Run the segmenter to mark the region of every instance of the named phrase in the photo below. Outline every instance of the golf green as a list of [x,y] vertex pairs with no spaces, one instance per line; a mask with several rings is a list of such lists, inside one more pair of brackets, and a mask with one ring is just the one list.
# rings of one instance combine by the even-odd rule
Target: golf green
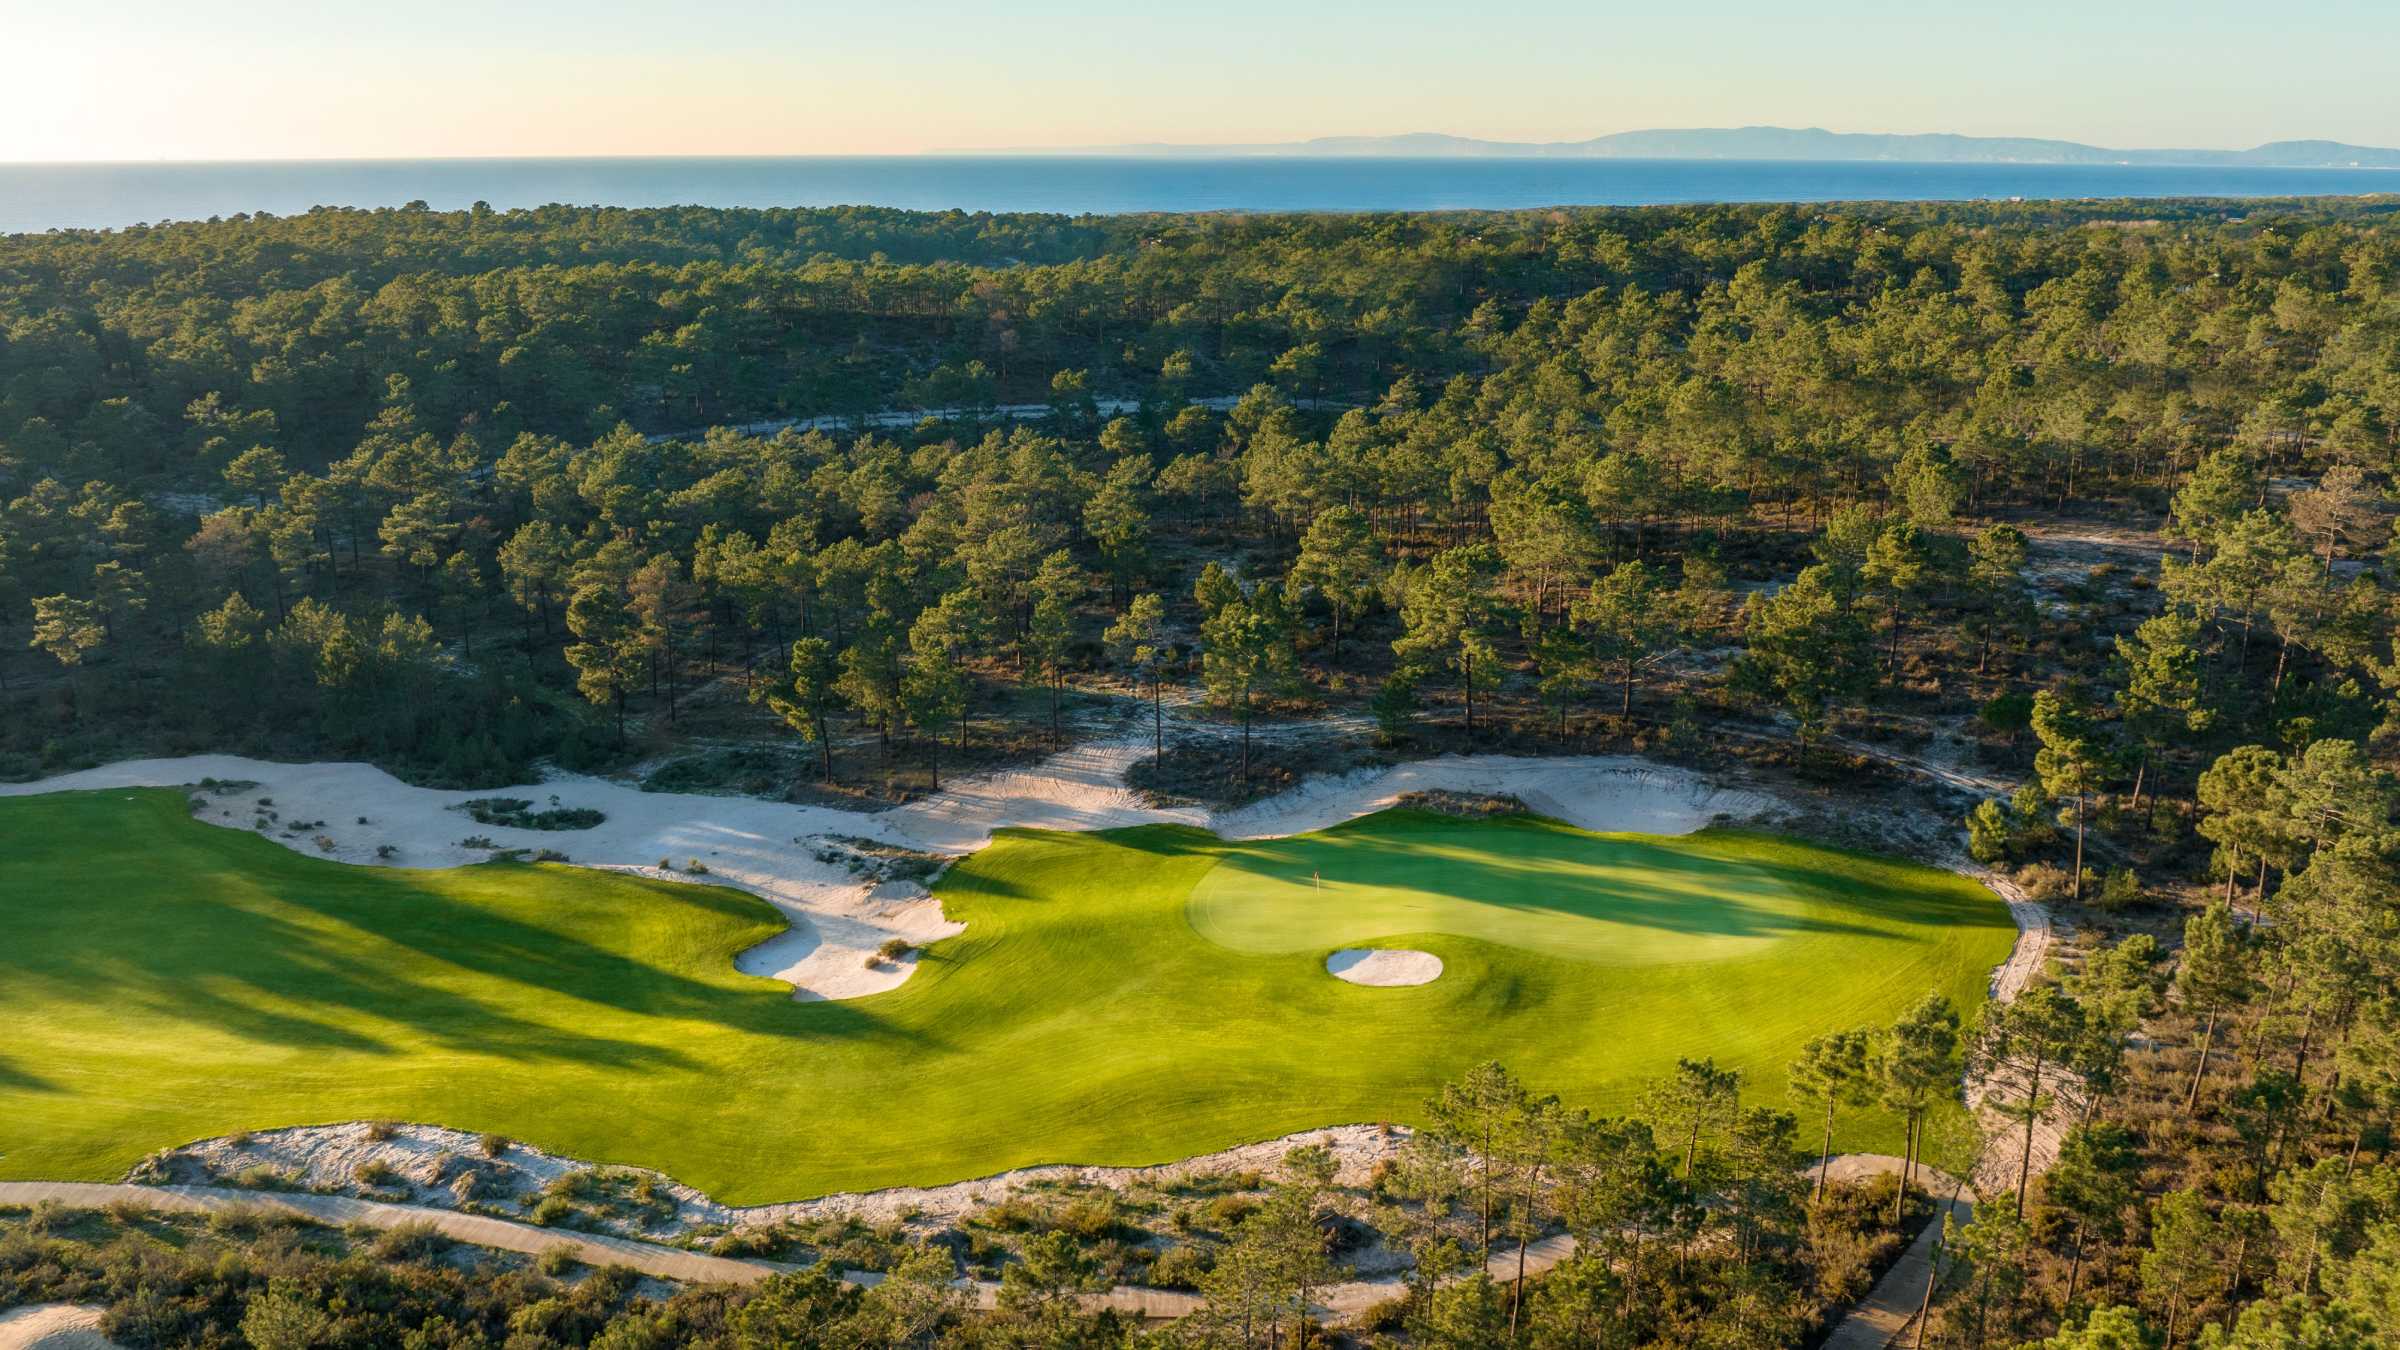
[[[2003,906],[1974,882],[1933,869],[1758,835],[1601,836],[1530,818],[1478,821],[1393,811],[1293,840],[1243,844],[1168,826],[1079,835],[1010,831],[948,873],[937,890],[965,933],[933,945],[908,984],[865,1000],[798,1004],[782,984],[736,973],[732,955],[783,928],[768,905],[738,892],[554,865],[495,864],[441,871],[348,867],[189,819],[180,792],[70,792],[0,801],[0,1178],[112,1179],[150,1150],[233,1131],[366,1118],[410,1119],[505,1134],[562,1154],[654,1167],[735,1204],[960,1179],[1041,1162],[1149,1164],[1340,1121],[1412,1120],[1438,1083],[1489,1057],[1574,1104],[1612,1111],[1681,1056],[1710,1055],[1747,1073],[1752,1101],[1780,1100],[1785,1064],[1811,1034],[1886,1021],[1931,989],[1971,1008],[2015,932]],[[1331,948],[1368,944],[1422,948],[1444,960],[1441,979],[1411,988],[1358,988],[1324,973]],[[1894,1122],[1863,1112],[1844,1117],[1843,1147],[1896,1150]]]

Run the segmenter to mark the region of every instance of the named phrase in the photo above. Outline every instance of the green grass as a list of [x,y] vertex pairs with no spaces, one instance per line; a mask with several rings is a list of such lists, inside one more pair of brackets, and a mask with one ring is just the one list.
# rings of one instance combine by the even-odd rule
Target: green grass
[[[966,933],[935,945],[906,986],[862,1001],[795,1004],[782,984],[736,974],[732,954],[782,929],[769,907],[740,893],[556,866],[496,864],[440,872],[348,867],[188,819],[180,793],[107,791],[0,800],[0,1178],[111,1179],[153,1149],[237,1130],[366,1118],[411,1119],[503,1134],[568,1155],[655,1167],[737,1204],[896,1184],[932,1184],[1040,1162],[1152,1163],[1338,1121],[1409,1119],[1440,1081],[1492,1056],[1575,1104],[1614,1110],[1679,1055],[1713,1055],[1750,1073],[1754,1101],[1780,1098],[1783,1064],[1809,1034],[1888,1018],[1931,988],[1971,1007],[2014,935],[2003,906],[1971,882],[1938,871],[1756,835],[1715,833],[1676,840],[1591,835],[1542,821],[1474,822],[1396,811],[1298,840],[1239,845],[1173,826],[1081,836],[1012,831],[947,873],[938,890]],[[1360,989],[1324,975],[1328,949],[1367,940],[1436,952],[1445,976],[1415,989]],[[1861,1115],[1843,1130],[1846,1147],[1892,1149],[1892,1122]],[[1324,897],[1305,881],[1310,870],[1342,875]]]

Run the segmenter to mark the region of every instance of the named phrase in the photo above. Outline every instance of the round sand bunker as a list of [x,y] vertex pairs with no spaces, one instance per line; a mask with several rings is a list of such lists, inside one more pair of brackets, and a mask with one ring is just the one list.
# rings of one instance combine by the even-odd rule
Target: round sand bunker
[[1385,987],[1423,985],[1431,982],[1443,973],[1443,962],[1431,953],[1407,949],[1353,949],[1335,951],[1326,960],[1326,970],[1336,978],[1358,985]]

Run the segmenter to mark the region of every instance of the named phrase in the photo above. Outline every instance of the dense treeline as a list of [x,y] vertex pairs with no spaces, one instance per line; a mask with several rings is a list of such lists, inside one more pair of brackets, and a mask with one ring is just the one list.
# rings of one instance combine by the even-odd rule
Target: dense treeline
[[[1799,740],[1802,762],[1941,733],[2020,789],[1974,809],[1968,844],[2097,935],[2046,982],[1964,1033],[1969,1062],[2024,1132],[2067,1130],[2057,1169],[1978,1209],[1932,1333],[1953,1343],[2372,1345],[2394,1309],[2393,1028],[2400,1023],[2400,848],[2391,765],[2400,712],[2392,490],[2400,433],[2400,238],[2368,203],[1687,209],[1393,217],[1061,220],[851,212],[343,212],[0,241],[0,772],[24,777],[139,748],[365,756],[446,784],[520,781],[542,760],[610,769],[674,745],[688,719],[806,748],[780,774],[831,781],[939,771],[990,743],[1056,738],[1077,691],[1196,689],[1228,723],[1225,792],[1252,778],[1252,719],[1294,707],[1359,706],[1388,740],[1426,745]],[[761,435],[691,426],[777,416],[834,420]],[[1839,1084],[1846,1049],[1797,1075]],[[2099,565],[2071,545],[2119,540]]]
[[[1362,617],[1406,622],[1389,719],[1433,676],[1468,703],[1488,686],[1536,686],[1563,724],[1611,671],[1621,712],[1662,653],[1733,637],[1723,584],[1782,581],[1795,534],[1823,526],[1815,572],[1748,626],[1754,650],[1730,687],[1786,702],[1807,729],[1872,683],[1866,660],[1822,661],[1887,628],[1891,652],[1919,617],[1976,625],[1978,673],[2027,632],[2013,536],[1988,530],[1962,551],[1953,520],[2015,504],[2084,510],[2176,493],[2195,617],[2250,649],[2276,623],[2277,698],[2308,701],[2373,674],[2379,597],[2344,569],[2372,551],[2396,422],[2394,247],[2374,206],[2282,210],[2079,208],[1729,208],[1459,216],[1070,221],[871,212],[348,212],[9,240],[0,246],[0,480],[7,494],[0,623],[65,666],[0,665],[45,696],[11,741],[19,773],[58,763],[57,719],[94,705],[167,744],[240,708],[450,782],[493,782],[545,754],[592,763],[632,711],[672,715],[692,672],[813,638],[779,703],[812,736],[838,708],[883,732],[967,730],[977,674],[1048,675],[1089,667],[1112,620],[1125,658],[1216,623],[1211,686],[1241,702],[1290,690],[1301,626],[1331,664]],[[782,411],[815,415],[882,406],[963,409],[951,420],[885,436],[790,432],[652,443],[631,428]],[[1280,578],[1185,604],[1194,547]],[[2306,517],[2283,518],[2273,479],[2331,468]],[[1005,430],[974,411],[1038,391],[1051,416]],[[2312,556],[2337,586],[2322,604],[2288,602]],[[558,696],[563,658],[604,717],[587,719]],[[996,251],[1076,254],[1068,262],[989,264]],[[1100,395],[1140,400],[1127,416],[1101,418]],[[2217,534],[2257,534],[2220,565]],[[1191,399],[1248,389],[1230,409]]]

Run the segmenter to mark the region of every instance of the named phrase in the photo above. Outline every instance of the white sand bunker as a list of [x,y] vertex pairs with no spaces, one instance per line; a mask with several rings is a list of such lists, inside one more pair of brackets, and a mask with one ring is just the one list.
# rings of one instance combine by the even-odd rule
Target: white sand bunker
[[[1677,834],[1702,828],[1721,815],[1753,816],[1770,803],[1759,794],[1718,788],[1696,773],[1623,757],[1453,756],[1311,780],[1291,791],[1228,812],[1151,805],[1124,782],[1126,770],[1150,752],[1147,734],[1081,744],[1025,768],[956,780],[934,795],[877,814],[743,798],[643,792],[630,785],[561,774],[542,783],[502,789],[437,790],[412,787],[365,763],[284,764],[226,755],[129,761],[32,783],[0,784],[0,797],[73,789],[191,785],[207,778],[248,783],[246,788],[204,790],[196,820],[257,835],[312,856],[365,865],[448,867],[481,862],[502,850],[557,849],[575,864],[745,889],[775,905],[791,927],[735,958],[739,971],[789,982],[801,1001],[862,997],[896,987],[918,967],[914,950],[891,959],[879,954],[895,938],[913,948],[964,931],[920,885],[883,885],[853,871],[828,843],[859,838],[952,858],[980,850],[1001,827],[1094,830],[1158,823],[1201,826],[1233,840],[1280,837],[1323,828],[1391,806],[1411,790],[1515,794],[1535,811],[1590,830]],[[475,823],[456,809],[473,798],[497,795],[601,811],[603,822],[587,829],[551,831]],[[1419,984],[1439,976],[1441,962],[1425,953],[1362,950],[1360,968],[1334,974],[1359,984]]]
[[1325,961],[1327,972],[1336,978],[1358,985],[1381,987],[1415,986],[1430,983],[1443,973],[1443,962],[1431,953],[1408,949],[1370,949],[1352,948],[1335,951]]

